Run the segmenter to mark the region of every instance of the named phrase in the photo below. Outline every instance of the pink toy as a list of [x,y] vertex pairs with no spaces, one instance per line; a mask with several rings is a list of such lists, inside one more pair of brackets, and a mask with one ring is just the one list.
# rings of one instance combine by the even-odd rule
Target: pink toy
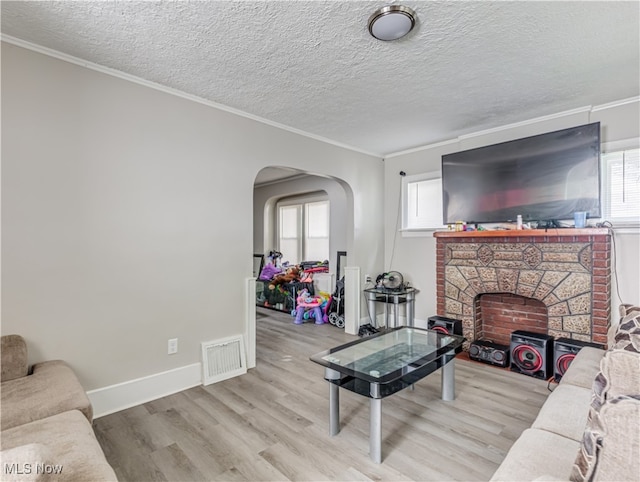
[[313,297],[309,295],[308,290],[304,289],[300,291],[300,292],[297,298],[297,304],[296,315],[294,323],[297,324],[302,324],[305,312],[310,311],[315,319],[315,325],[324,324],[323,316],[321,308],[323,301],[322,297]]

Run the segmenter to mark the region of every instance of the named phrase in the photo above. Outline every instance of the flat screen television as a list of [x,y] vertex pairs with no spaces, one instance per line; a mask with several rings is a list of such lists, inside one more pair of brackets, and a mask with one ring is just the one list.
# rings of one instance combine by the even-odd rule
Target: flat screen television
[[573,212],[586,211],[589,218],[600,217],[600,123],[598,122],[450,154],[442,156],[443,210],[444,225],[462,221],[469,223],[495,223],[516,221],[518,215],[522,215],[523,222],[537,221],[544,222],[573,219]]

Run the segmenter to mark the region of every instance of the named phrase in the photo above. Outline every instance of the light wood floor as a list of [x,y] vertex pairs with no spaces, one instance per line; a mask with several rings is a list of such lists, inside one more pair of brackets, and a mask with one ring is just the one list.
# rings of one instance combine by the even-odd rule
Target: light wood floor
[[444,403],[440,398],[440,373],[436,372],[419,382],[414,391],[404,390],[382,401],[383,464],[374,464],[368,457],[369,400],[345,390],[340,391],[341,431],[335,438],[328,435],[328,384],[323,378],[324,368],[309,361],[309,355],[356,338],[331,325],[293,325],[291,317],[259,308],[257,318],[257,366],[245,375],[204,387],[198,387],[95,420],[93,429],[120,481],[221,481],[346,480],[367,481],[488,480],[520,433],[532,423],[549,392],[547,382],[467,360],[456,360],[456,401]]

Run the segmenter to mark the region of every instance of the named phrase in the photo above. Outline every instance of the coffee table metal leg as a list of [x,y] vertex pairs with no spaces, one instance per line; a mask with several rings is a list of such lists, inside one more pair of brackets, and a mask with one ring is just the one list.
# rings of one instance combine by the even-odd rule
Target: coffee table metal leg
[[382,400],[380,399],[370,398],[370,459],[376,463],[381,463],[381,404]]
[[[329,414],[330,422],[329,426],[330,430],[330,436],[337,435],[340,431],[339,401],[339,386],[330,382],[329,385]],[[329,380],[336,380],[340,379],[340,373],[334,370],[327,368],[325,370],[325,378]]]
[[451,356],[452,358],[449,362],[442,366],[442,375],[441,384],[442,400],[447,401],[453,401],[455,398],[455,357],[455,352],[450,352],[444,355],[446,357]]
[[330,436],[336,435],[340,432],[339,399],[339,387],[330,382],[330,408]]

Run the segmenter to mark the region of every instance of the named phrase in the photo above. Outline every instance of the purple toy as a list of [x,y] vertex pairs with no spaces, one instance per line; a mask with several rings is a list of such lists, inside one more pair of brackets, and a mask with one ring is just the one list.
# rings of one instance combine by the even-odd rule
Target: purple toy
[[294,322],[296,324],[302,324],[304,315],[306,311],[311,311],[311,316],[315,318],[315,324],[319,325],[324,323],[322,311],[320,307],[322,303],[322,297],[314,297],[310,296],[307,290],[303,289],[297,298],[296,316]]

